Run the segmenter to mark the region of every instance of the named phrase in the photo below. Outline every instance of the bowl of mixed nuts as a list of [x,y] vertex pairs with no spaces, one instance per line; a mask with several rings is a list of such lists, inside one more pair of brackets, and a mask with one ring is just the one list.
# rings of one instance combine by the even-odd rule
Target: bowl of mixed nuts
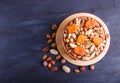
[[94,64],[99,61],[104,57],[107,52],[109,48],[110,42],[110,34],[108,29],[105,23],[98,17],[92,14],[88,13],[76,13],[78,14],[74,14],[68,17],[64,20],[63,20],[58,29],[56,35],[56,41],[57,47],[62,56],[69,62],[75,65],[84,66],[85,66],[89,65]]

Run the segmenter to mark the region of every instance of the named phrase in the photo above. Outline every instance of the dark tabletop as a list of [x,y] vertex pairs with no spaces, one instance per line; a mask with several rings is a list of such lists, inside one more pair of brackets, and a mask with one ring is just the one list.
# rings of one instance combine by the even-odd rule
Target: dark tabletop
[[[120,0],[42,0],[0,0],[0,83],[120,83]],[[51,72],[40,64],[43,53],[41,50],[43,47],[47,45],[46,40],[47,42],[47,38],[45,36],[46,33],[52,33],[50,26],[54,23],[58,25],[60,24],[63,19],[70,15],[79,12],[86,12],[94,14],[101,18],[106,24],[107,25],[111,35],[111,43],[110,48],[105,57],[99,62],[95,64],[96,68],[93,72],[88,69],[84,72],[78,73],[80,74],[76,74],[73,72],[67,74],[60,70],[60,69],[56,72]],[[72,67],[77,67],[68,63],[66,63]]]

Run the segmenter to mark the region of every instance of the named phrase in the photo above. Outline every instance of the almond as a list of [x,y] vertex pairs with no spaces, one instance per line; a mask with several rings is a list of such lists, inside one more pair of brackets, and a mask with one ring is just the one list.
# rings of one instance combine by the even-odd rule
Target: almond
[[51,59],[50,62],[51,64],[55,64],[55,60]]
[[57,55],[55,59],[58,60],[61,58],[61,55]]
[[52,64],[51,66],[51,63],[48,63],[47,67],[48,65],[48,68],[51,68]]
[[47,61],[49,61],[53,59],[49,56],[47,59]]
[[46,34],[47,39],[48,38],[51,38],[51,35],[50,34]]
[[52,72],[53,70],[53,72],[58,70],[58,67],[57,66],[53,66],[49,68]]
[[65,59],[61,59],[61,63],[65,63],[67,61]]
[[81,66],[80,69],[81,71],[85,71],[86,69],[86,67],[85,66]]
[[57,29],[57,25],[56,24],[52,24],[52,28],[51,26],[52,30],[56,30]]
[[45,47],[41,50],[44,52],[50,51],[49,50],[50,48],[49,47]]
[[94,65],[90,65],[90,69],[93,70],[95,69],[95,66]]
[[46,42],[51,43],[54,41],[51,39],[50,39]]

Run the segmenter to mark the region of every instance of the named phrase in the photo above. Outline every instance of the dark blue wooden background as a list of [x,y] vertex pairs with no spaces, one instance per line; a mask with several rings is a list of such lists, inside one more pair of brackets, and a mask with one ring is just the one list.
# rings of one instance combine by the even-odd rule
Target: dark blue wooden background
[[[120,83],[120,0],[0,0],[0,83]],[[94,66],[96,66],[96,70],[95,71],[91,71],[87,69],[87,71],[76,74],[72,72],[69,74],[64,73],[60,70],[54,73],[49,71],[48,69],[39,64],[39,62],[42,62],[40,58],[43,53],[42,54],[41,48],[42,48],[47,45],[45,35],[47,33],[52,33],[50,26],[54,23],[59,25],[62,20],[68,16],[74,13],[78,13],[79,12],[86,12],[94,14],[101,18],[107,25],[110,31],[111,37],[111,43],[109,51],[103,59]]]

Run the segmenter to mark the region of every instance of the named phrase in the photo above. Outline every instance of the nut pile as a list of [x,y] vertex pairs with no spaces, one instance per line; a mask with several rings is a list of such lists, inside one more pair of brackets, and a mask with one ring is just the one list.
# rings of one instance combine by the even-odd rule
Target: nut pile
[[68,54],[73,58],[75,59],[87,61],[92,59],[99,55],[104,49],[106,45],[106,40],[107,42],[108,35],[105,31],[103,26],[94,19],[93,18],[85,17],[78,17],[69,22],[64,31],[63,39],[64,43],[64,45]]
[[[45,68],[46,66],[50,71],[54,71],[52,72],[59,70],[57,69],[62,69],[64,72],[69,73],[71,72],[71,68],[70,67],[66,65],[66,60],[63,58],[62,57],[59,53],[59,52],[56,47],[57,47],[56,42],[55,44],[55,39],[56,33],[55,33],[57,29],[57,25],[55,24],[52,25],[52,30],[55,31],[51,34],[46,34],[47,39],[48,39],[47,43],[51,45],[49,47],[49,45],[44,47],[42,50],[44,52],[44,56],[43,54],[41,58],[42,60],[42,64]],[[75,68],[74,67],[73,72],[78,73],[82,72],[80,71],[85,71],[86,69],[87,68],[83,66],[79,66],[81,67]],[[95,68],[95,67],[96,66],[92,65],[88,67],[92,70],[96,69]],[[53,56],[51,56],[45,53],[49,53],[48,52],[52,55]],[[62,64],[58,66],[56,63],[60,63]]]

